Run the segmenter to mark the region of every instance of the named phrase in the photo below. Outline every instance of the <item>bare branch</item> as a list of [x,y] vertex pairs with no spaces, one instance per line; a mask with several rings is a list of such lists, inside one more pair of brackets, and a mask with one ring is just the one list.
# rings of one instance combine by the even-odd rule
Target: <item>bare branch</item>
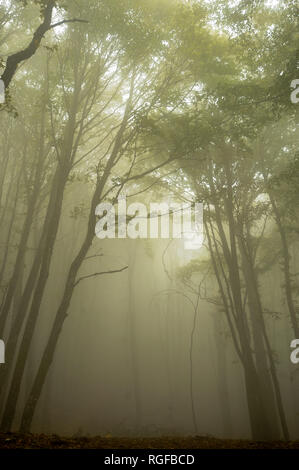
[[98,276],[108,274],[118,273],[122,272],[127,269],[128,269],[128,266],[126,266],[122,268],[117,270],[112,270],[95,273],[85,276],[81,277],[74,283],[74,287],[79,284],[82,280],[87,279],[89,278]]
[[77,22],[84,23],[89,23],[89,21],[81,19],[75,18],[73,19],[67,20],[63,20],[54,24],[50,25],[49,30],[51,29],[67,23],[73,23]]

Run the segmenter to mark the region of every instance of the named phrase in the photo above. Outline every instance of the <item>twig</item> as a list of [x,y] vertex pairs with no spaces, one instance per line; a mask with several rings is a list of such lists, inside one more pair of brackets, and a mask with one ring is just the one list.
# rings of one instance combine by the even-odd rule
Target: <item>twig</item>
[[75,18],[74,19],[64,20],[61,21],[54,24],[50,25],[49,30],[51,29],[67,23],[73,23],[77,22],[84,23],[89,23],[89,21],[81,19]]
[[112,270],[95,273],[85,276],[81,277],[74,283],[74,287],[81,281],[85,279],[86,279],[97,276],[101,275],[108,274],[118,273],[123,271],[129,268],[126,266],[122,268],[117,270]]

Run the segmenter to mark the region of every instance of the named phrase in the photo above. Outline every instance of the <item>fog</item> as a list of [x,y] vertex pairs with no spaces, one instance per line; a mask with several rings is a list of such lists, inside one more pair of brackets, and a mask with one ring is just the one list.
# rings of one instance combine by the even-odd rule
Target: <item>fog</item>
[[[248,24],[234,14],[233,6],[194,1],[126,2],[87,0],[65,8],[58,2],[0,2],[1,20],[0,48],[5,98],[0,110],[0,336],[5,346],[5,363],[0,364],[0,430],[76,436],[211,436],[228,439],[279,440],[299,439],[298,186],[298,105],[290,99],[290,82],[295,79],[298,54],[293,46],[298,19],[293,2],[282,2],[286,8],[266,3],[248,14]],[[203,214],[199,228],[192,217],[193,236],[203,236],[192,245],[183,229],[180,237],[164,236],[160,227],[158,238],[151,238],[149,228],[145,237],[119,237],[121,226],[116,222],[115,236],[100,237],[95,226],[109,211],[99,213],[98,204],[107,202],[116,209],[120,195],[147,208],[146,224],[157,217],[160,226],[163,218],[151,213],[150,203],[202,204]],[[16,52],[25,49],[41,22],[50,20],[38,46],[32,46],[19,64]],[[133,224],[138,232],[142,223],[135,211],[125,214],[124,228]]]

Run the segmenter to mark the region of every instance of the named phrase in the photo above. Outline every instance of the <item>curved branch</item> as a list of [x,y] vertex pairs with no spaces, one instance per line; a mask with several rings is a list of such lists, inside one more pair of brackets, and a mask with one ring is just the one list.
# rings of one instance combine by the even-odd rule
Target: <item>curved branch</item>
[[122,268],[117,270],[112,270],[95,273],[81,277],[74,283],[74,287],[82,281],[82,280],[101,275],[117,273],[119,273],[129,268],[126,266]]
[[81,19],[75,18],[74,19],[64,20],[61,21],[51,25],[49,29],[52,29],[61,25],[68,23],[73,23],[77,22],[84,23],[89,23],[89,21]]
[[5,68],[4,72],[1,77],[5,85],[5,88],[8,88],[12,79],[15,74],[19,64],[33,56],[39,47],[42,39],[47,31],[51,28],[51,23],[53,11],[55,4],[55,0],[50,0],[46,5],[42,12],[43,21],[33,34],[33,37],[29,45],[24,49],[8,57]]
[[66,23],[71,23],[75,22],[88,23],[88,21],[75,18],[68,20],[63,20],[57,23],[51,24],[53,12],[55,6],[56,0],[49,0],[44,9],[43,7],[42,14],[43,22],[39,26],[34,33],[31,41],[28,46],[24,49],[16,53],[9,56],[6,62],[6,66],[1,78],[3,81],[6,89],[8,88],[12,79],[15,74],[20,63],[32,57],[36,52],[40,45],[41,41],[46,33],[48,31],[56,27]]

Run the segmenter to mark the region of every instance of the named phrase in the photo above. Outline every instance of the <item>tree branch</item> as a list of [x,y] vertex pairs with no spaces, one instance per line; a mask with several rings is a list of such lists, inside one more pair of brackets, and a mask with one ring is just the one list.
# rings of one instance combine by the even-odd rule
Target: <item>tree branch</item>
[[81,277],[74,283],[74,287],[79,284],[82,280],[97,276],[101,275],[117,273],[123,272],[124,270],[128,269],[128,266],[126,266],[122,268],[117,270],[112,270],[95,273],[85,276]]
[[76,18],[68,20],[64,20],[54,24],[51,24],[54,6],[55,6],[55,0],[49,0],[46,5],[42,12],[43,21],[33,34],[33,37],[29,45],[24,49],[8,57],[6,62],[6,66],[1,78],[3,81],[6,89],[8,88],[12,79],[15,74],[20,63],[32,57],[35,53],[39,47],[42,40],[46,32],[58,26],[67,23],[76,22],[89,23],[85,20],[81,20]]
[[42,11],[43,21],[33,34],[33,37],[29,45],[24,49],[8,57],[3,75],[1,77],[5,85],[5,88],[8,88],[11,81],[16,71],[19,64],[33,56],[40,45],[42,39],[47,31],[50,30],[53,11],[55,4],[55,0],[50,0]]
[[84,23],[89,23],[89,21],[81,19],[75,18],[74,19],[64,20],[61,21],[51,25],[49,29],[51,29],[67,23],[73,23],[77,22]]

